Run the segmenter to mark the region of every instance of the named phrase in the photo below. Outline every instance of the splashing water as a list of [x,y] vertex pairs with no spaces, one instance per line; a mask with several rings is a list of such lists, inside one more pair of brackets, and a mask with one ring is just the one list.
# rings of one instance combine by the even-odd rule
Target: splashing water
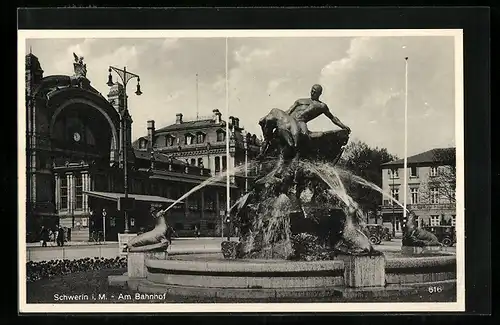
[[[349,178],[359,184],[372,189],[378,192],[402,208],[405,208],[400,202],[390,195],[384,192],[380,187],[373,183],[361,177],[356,175],[349,171],[338,167],[335,167],[327,163],[317,163],[313,164],[311,163],[306,164],[309,168],[313,168],[317,171],[325,173],[327,177],[330,173],[334,175],[339,181],[338,183],[342,191],[342,192],[346,193],[345,187],[341,181],[341,175],[345,178]],[[342,196],[341,198],[347,205],[350,198],[347,194],[347,196]],[[330,187],[333,184],[327,182]],[[324,177],[323,180],[328,181]],[[333,183],[335,185],[335,179]]]
[[369,187],[374,190],[380,193],[385,197],[389,199],[394,203],[403,208],[405,207],[398,201],[390,195],[384,192],[380,187],[373,183],[368,181],[363,178],[359,176],[355,175],[348,171],[343,169],[339,169],[339,171],[343,174],[345,174],[357,183],[366,187]]
[[[363,186],[368,187],[380,193],[384,197],[388,198],[392,202],[402,208],[405,209],[404,205],[400,203],[400,202],[390,195],[384,192],[382,188],[375,184],[345,169],[333,166],[327,163],[318,163],[317,165],[319,170],[324,171],[328,173],[330,171],[335,174],[338,178],[341,185],[343,191],[345,192],[345,188],[340,180],[340,176],[341,174],[344,178],[348,178],[359,184]],[[413,217],[407,208],[406,210],[408,213],[408,221],[413,223]],[[347,197],[352,200],[348,195]]]
[[326,163],[313,162],[307,161],[302,161],[301,163],[304,168],[309,170],[322,179],[330,188],[330,193],[340,199],[345,204],[344,209],[347,216],[346,220],[347,226],[353,226],[354,224],[353,216],[357,217],[356,223],[364,223],[364,216],[359,206],[347,192],[343,183],[335,167],[332,166]]
[[[158,213],[163,214],[170,210],[174,206],[192,194],[207,186],[221,181],[227,177],[227,173],[223,172],[218,175],[213,176],[207,179],[187,192],[165,209],[162,210]],[[244,171],[245,165],[242,165],[237,167],[229,169],[229,175],[234,176]],[[252,168],[254,162],[248,163],[248,168]]]

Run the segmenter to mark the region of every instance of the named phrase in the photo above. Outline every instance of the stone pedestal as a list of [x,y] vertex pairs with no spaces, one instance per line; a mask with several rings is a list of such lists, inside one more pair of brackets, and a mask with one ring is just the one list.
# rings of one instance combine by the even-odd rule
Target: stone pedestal
[[127,274],[129,278],[145,278],[147,273],[145,263],[145,259],[146,253],[144,252],[128,252],[127,257]]
[[368,256],[340,255],[340,259],[344,262],[344,278],[345,286],[353,288],[370,287],[385,287],[385,259],[384,255]]

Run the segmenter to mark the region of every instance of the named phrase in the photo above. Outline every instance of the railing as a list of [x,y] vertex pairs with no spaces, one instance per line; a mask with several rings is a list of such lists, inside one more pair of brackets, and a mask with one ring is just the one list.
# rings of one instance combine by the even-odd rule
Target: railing
[[199,115],[201,116],[194,116],[196,117],[189,116],[187,117],[183,117],[183,122],[196,121],[203,120],[207,120],[214,119],[214,116],[212,115]]

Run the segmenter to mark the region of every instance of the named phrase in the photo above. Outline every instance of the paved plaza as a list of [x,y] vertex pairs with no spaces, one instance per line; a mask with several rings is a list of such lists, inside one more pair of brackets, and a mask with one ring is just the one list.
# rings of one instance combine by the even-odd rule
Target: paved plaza
[[[118,242],[109,242],[100,244],[84,242],[69,242],[63,247],[58,247],[53,243],[48,243],[49,247],[41,247],[39,243],[31,243],[27,244],[26,257],[26,261],[37,261],[57,259],[76,259],[88,257],[97,257],[112,258],[119,256],[118,247]],[[172,245],[167,249],[171,253],[213,253],[220,252],[221,242],[226,239],[209,237],[211,238],[201,237],[203,238],[178,238],[173,240]],[[390,242],[385,241],[380,245],[374,245],[375,249],[387,252],[396,252],[401,250],[401,239],[394,239]],[[447,252],[455,253],[456,247],[447,247]],[[236,241],[239,239],[234,237],[230,239]]]

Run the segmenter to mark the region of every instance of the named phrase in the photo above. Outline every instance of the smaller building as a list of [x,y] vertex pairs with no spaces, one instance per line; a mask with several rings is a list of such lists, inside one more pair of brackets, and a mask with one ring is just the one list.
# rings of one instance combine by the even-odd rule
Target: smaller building
[[416,214],[418,226],[455,225],[456,220],[455,191],[456,178],[455,169],[455,148],[437,148],[407,158],[407,171],[404,170],[404,158],[382,164],[382,187],[384,194],[380,210],[381,222],[392,226],[395,233],[402,231],[403,208],[399,204],[403,205],[404,181],[404,173],[407,172],[407,208]]

